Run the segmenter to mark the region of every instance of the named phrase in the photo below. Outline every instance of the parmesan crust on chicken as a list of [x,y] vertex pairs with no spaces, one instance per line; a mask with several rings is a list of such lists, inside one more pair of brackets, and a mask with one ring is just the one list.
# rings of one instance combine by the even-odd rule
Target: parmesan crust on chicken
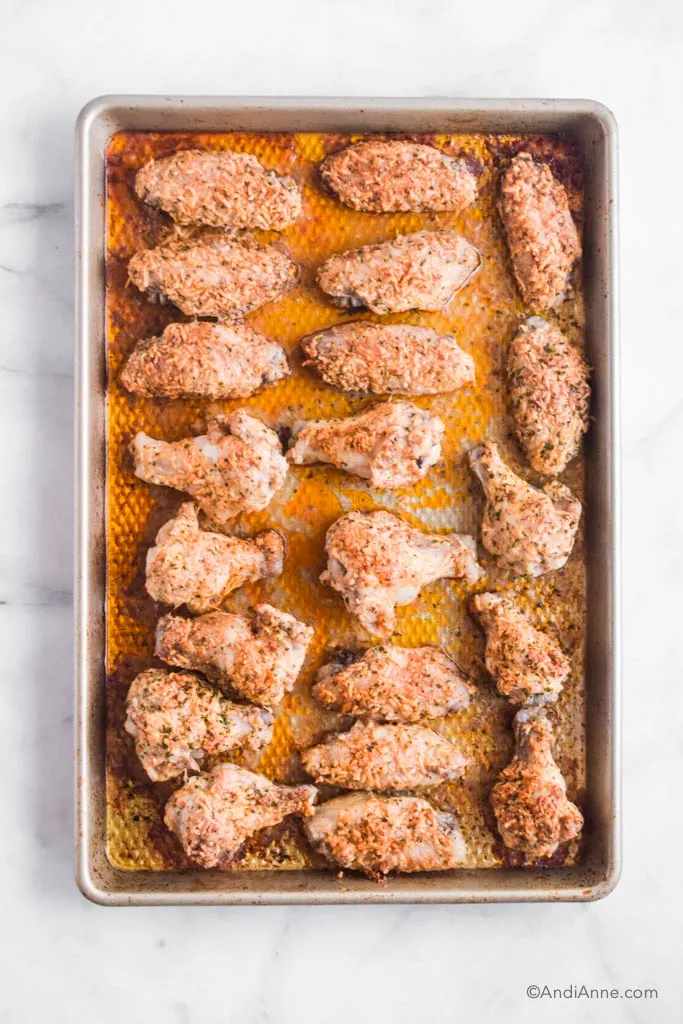
[[335,305],[350,308],[367,308],[378,314],[413,310],[441,311],[458,291],[468,283],[481,264],[479,251],[463,237],[454,231],[422,231],[417,233],[397,237],[392,240],[331,256],[318,270],[317,278],[320,288],[329,295]]
[[416,722],[424,718],[437,718],[468,707],[474,688],[463,674],[441,648],[434,646],[404,648],[391,645],[379,645],[371,648],[351,663],[335,661],[323,666],[317,674],[313,695],[319,702],[344,714],[391,722]]
[[141,432],[137,434],[131,446],[135,459],[135,474],[147,483],[166,486],[189,493],[212,520],[221,524],[241,514],[261,510],[267,507],[276,492],[284,483],[288,466],[277,434],[243,408],[226,416],[209,420],[206,435],[169,442],[155,439]]
[[267,604],[257,605],[250,618],[223,612],[213,612],[191,619],[170,615],[164,616],[157,625],[155,655],[169,664],[200,671],[212,681],[245,699],[269,707],[275,707],[292,688],[301,668],[314,631],[294,617]]
[[385,402],[357,415],[345,419],[304,421],[296,424],[293,431],[293,445],[287,453],[288,460],[295,465],[327,463],[368,480],[372,488],[395,489],[409,487],[422,479],[439,459],[445,426],[440,418],[408,402]]
[[336,194],[342,203],[358,211],[382,213],[408,211],[448,211],[459,213],[475,201],[477,193],[477,181],[464,160],[450,157],[432,146],[401,140],[369,139],[328,156],[320,166],[321,179],[325,187]]
[[304,824],[304,829],[313,846],[332,862],[343,868],[360,871],[378,880],[390,872],[443,871],[461,866],[466,856],[466,847],[455,816],[446,812],[438,811],[422,798],[410,796],[378,796],[371,793],[355,793],[333,799],[317,807],[313,815]]
[[280,534],[268,529],[249,541],[199,529],[197,510],[191,502],[181,506],[176,516],[163,525],[157,534],[156,543],[146,554],[146,590],[154,600],[177,608],[184,604],[191,613],[198,614],[218,609],[229,593],[248,582],[281,575],[285,545]]
[[499,208],[505,229],[515,277],[525,303],[532,308],[540,311],[557,307],[566,297],[571,270],[581,254],[581,245],[577,229],[570,211],[566,189],[555,179],[548,165],[535,161],[529,153],[522,153],[513,159],[502,180]]
[[253,154],[226,151],[220,152],[185,150],[161,159],[150,161],[137,173],[135,187],[137,195],[146,202],[163,210],[181,225],[202,224],[216,227],[282,230],[294,222],[301,212],[301,192],[292,177],[278,177],[275,172],[266,170]]
[[130,279],[139,290],[147,293],[150,300],[170,301],[188,316],[215,317],[219,319],[239,319],[249,312],[280,297],[295,285],[299,269],[285,253],[274,247],[261,244],[248,237],[237,238],[227,233],[210,232],[191,239],[176,238],[156,248],[138,252],[129,260],[128,271]]
[[211,771],[192,778],[172,795],[166,805],[164,819],[166,826],[176,834],[187,856],[205,869],[228,865],[246,839],[265,828],[272,827],[291,814],[307,816],[312,814],[317,791],[313,785],[289,786],[275,784],[266,778],[231,763],[221,763]]
[[135,738],[137,755],[149,777],[156,782],[166,781],[190,770],[198,771],[203,758],[226,753],[242,745],[258,751],[269,743],[272,735],[272,714],[260,708],[233,704],[195,676],[188,673],[169,672],[163,669],[150,669],[137,676],[131,685],[127,699],[126,731]]
[[473,358],[459,347],[453,336],[439,335],[432,328],[401,324],[378,324],[367,321],[354,321],[333,326],[306,337],[300,344],[307,358],[303,366],[312,366],[328,384],[347,391],[369,391],[375,394],[429,395],[447,393],[475,382],[475,367]]
[[261,388],[276,383],[290,373],[285,350],[245,322],[226,324],[194,321],[189,323],[172,323],[165,328],[161,336],[147,339],[139,343],[128,359],[121,373],[121,381],[128,391],[145,396],[176,398],[195,395],[218,399],[246,398]]

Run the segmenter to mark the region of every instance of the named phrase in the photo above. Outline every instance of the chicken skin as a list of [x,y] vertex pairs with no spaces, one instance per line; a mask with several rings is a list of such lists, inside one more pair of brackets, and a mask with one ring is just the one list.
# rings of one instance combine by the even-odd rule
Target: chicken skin
[[468,707],[475,689],[441,648],[434,646],[412,648],[381,645],[371,648],[352,664],[329,663],[317,672],[313,695],[320,703],[342,713],[381,721],[413,723],[425,718],[437,718]]
[[507,361],[507,374],[511,408],[517,436],[532,466],[537,472],[547,476],[559,476],[578,452],[582,437],[588,426],[590,388],[588,382],[588,368],[579,351],[568,342],[560,330],[539,317],[533,317],[524,324],[510,345]]
[[147,483],[166,486],[189,493],[212,520],[220,525],[244,513],[259,511],[267,507],[276,491],[284,484],[288,466],[277,434],[244,409],[239,409],[227,416],[209,421],[206,435],[169,442],[152,438],[142,432],[137,434],[131,446],[135,459],[135,474]]
[[178,608],[184,604],[192,614],[200,614],[219,608],[229,593],[248,582],[281,575],[285,545],[280,534],[268,529],[251,540],[200,530],[197,511],[193,503],[185,503],[179,510],[175,518],[164,524],[157,534],[156,545],[148,551],[146,562],[146,589],[153,600]]
[[581,254],[581,245],[577,229],[570,211],[566,190],[555,178],[546,164],[536,162],[529,153],[523,153],[514,158],[502,178],[499,210],[505,229],[515,277],[523,299],[528,306],[539,311],[555,308],[565,300],[571,270]]
[[346,205],[358,211],[380,213],[417,211],[449,211],[460,213],[475,201],[477,194],[477,181],[463,160],[453,159],[432,146],[400,140],[371,139],[330,155],[319,165],[322,183]]
[[201,672],[218,685],[246,700],[268,707],[275,707],[292,688],[301,668],[314,631],[294,617],[267,604],[256,606],[251,618],[222,612],[209,613],[194,619],[187,619],[169,614],[160,619],[156,632],[155,656],[170,664]]
[[417,797],[385,797],[367,793],[354,793],[333,799],[317,807],[314,813],[303,825],[311,844],[329,860],[343,868],[360,871],[378,880],[390,872],[443,871],[461,866],[466,856],[466,848],[455,815],[435,810],[425,799]]
[[272,734],[272,715],[264,709],[233,704],[192,674],[150,669],[138,675],[131,685],[127,698],[125,730],[135,738],[137,755],[151,780],[157,782],[166,781],[188,771],[198,771],[204,757],[224,754],[236,747],[245,746],[257,751],[269,744]]
[[287,255],[276,248],[258,243],[250,238],[235,238],[227,233],[207,233],[195,239],[174,239],[157,248],[139,252],[132,257],[128,266],[129,278],[139,290],[147,293],[150,300],[170,301],[188,316],[239,319],[249,312],[277,299],[294,286],[298,275],[298,268]]
[[313,366],[326,383],[345,391],[368,391],[378,395],[395,393],[415,396],[448,393],[475,382],[475,367],[473,358],[459,347],[454,337],[447,335],[438,335],[433,329],[405,324],[377,324],[366,321],[355,321],[337,325],[309,336],[300,343],[306,358],[304,366]]
[[203,396],[215,399],[246,398],[264,386],[275,384],[290,373],[284,349],[244,322],[225,324],[194,321],[189,323],[172,323],[167,326],[160,337],[153,337],[140,342],[129,358],[121,374],[121,381],[129,392],[149,397],[179,398],[185,396]]
[[257,228],[281,231],[295,221],[301,212],[301,193],[295,181],[289,177],[279,177],[272,171],[267,171],[253,155],[245,153],[186,150],[158,160],[151,160],[136,174],[135,191],[142,200],[167,212],[178,223],[183,225],[200,224],[223,228]]
[[319,267],[317,278],[320,288],[329,295],[334,304],[346,308],[367,308],[378,314],[414,310],[441,311],[458,291],[467,284],[481,264],[479,251],[455,231],[423,231],[352,251],[333,255]]
[[172,795],[166,805],[164,819],[166,825],[178,838],[187,856],[203,868],[228,866],[246,839],[263,829],[276,825],[289,815],[311,815],[317,791],[313,785],[289,786],[275,784],[266,778],[231,763],[222,763],[209,772],[194,777]]
[[351,790],[364,789],[378,791],[431,788],[455,779],[463,774],[468,764],[467,758],[450,742],[431,730],[418,725],[396,724],[380,724],[371,721],[355,723],[348,733],[332,735],[324,742],[307,750],[301,757],[305,770],[316,780]]
[[476,559],[476,545],[471,537],[456,534],[430,535],[411,527],[397,515],[381,510],[367,513],[352,512],[343,516],[330,527],[326,535],[327,568],[320,577],[321,581],[339,591],[349,611],[357,616],[361,625],[371,634],[382,637],[390,636],[396,625],[395,607],[409,604],[416,599],[422,587],[441,578],[463,579],[472,584],[482,575]]
[[570,674],[570,662],[556,640],[534,627],[529,620],[510,599],[494,593],[483,593],[475,596],[472,603],[487,638],[485,659],[487,671],[495,678],[498,691],[514,704],[537,703],[556,700]]
[[395,489],[409,487],[419,481],[439,459],[445,426],[440,418],[408,402],[385,402],[367,411],[345,419],[307,421],[296,424],[293,431],[293,445],[287,453],[288,460],[295,465],[327,463],[368,480],[372,488]]
[[553,739],[551,725],[544,713],[536,708],[524,708],[517,713],[514,721],[515,755],[512,761],[500,774],[491,792],[490,798],[500,834],[508,850],[521,854],[530,862],[551,856],[560,844],[575,838],[580,834],[583,826],[583,817],[580,811],[566,796],[566,783],[551,753]]
[[487,500],[482,523],[481,543],[496,559],[499,566],[510,569],[517,573],[536,577],[561,568],[565,565],[573,547],[582,510],[580,503],[565,486],[554,480],[539,491],[511,471],[500,457],[496,443],[488,442],[468,452],[472,470],[481,482]]

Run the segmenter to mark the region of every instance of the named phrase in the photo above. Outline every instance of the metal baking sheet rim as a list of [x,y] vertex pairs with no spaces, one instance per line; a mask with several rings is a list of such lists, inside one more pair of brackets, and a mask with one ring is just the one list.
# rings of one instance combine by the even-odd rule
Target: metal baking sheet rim
[[[618,882],[621,864],[620,756],[620,532],[616,122],[605,106],[588,100],[177,97],[120,95],[99,97],[86,105],[79,116],[76,137],[76,429],[75,702],[76,883],[87,898],[102,905],[549,902],[596,900],[609,894]],[[587,777],[585,849],[581,864],[571,868],[466,870],[392,878],[383,885],[355,876],[338,877],[333,871],[179,872],[122,871],[111,866],[106,851],[104,714],[105,434],[106,380],[104,334],[104,147],[112,134],[124,130],[189,130],[473,132],[572,132],[581,142],[586,164],[585,273],[587,353],[594,369],[594,421],[586,449],[588,586],[586,678]]]

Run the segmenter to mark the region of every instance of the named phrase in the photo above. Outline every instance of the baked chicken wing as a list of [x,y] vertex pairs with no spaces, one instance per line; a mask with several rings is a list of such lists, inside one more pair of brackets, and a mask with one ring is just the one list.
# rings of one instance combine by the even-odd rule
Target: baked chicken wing
[[311,815],[317,791],[313,785],[289,786],[275,784],[262,776],[230,763],[222,763],[209,772],[194,777],[172,795],[166,805],[164,819],[166,826],[176,834],[187,856],[205,869],[228,865],[246,839],[263,829],[276,825],[289,815]]
[[252,618],[221,612],[212,612],[191,620],[168,614],[159,621],[156,632],[155,655],[169,664],[200,671],[214,682],[247,700],[272,708],[281,702],[285,693],[291,690],[299,673],[314,631],[293,616],[266,604],[255,607]]
[[280,297],[294,285],[298,276],[298,268],[287,255],[275,247],[261,244],[248,237],[238,238],[226,233],[212,232],[193,239],[174,239],[156,248],[138,252],[131,259],[128,266],[129,279],[139,290],[147,293],[150,300],[170,301],[188,316],[215,317],[219,319],[236,319]]
[[233,704],[194,675],[157,669],[150,669],[137,676],[131,685],[127,699],[125,729],[134,737],[138,756],[149,777],[156,782],[166,781],[190,770],[198,771],[203,757],[223,754],[237,747],[248,747],[257,751],[269,744],[272,734],[272,715],[264,709]]
[[284,482],[288,466],[277,434],[244,409],[239,409],[227,416],[209,421],[206,435],[169,442],[155,439],[141,432],[136,435],[131,445],[135,460],[135,474],[147,483],[167,486],[189,493],[209,517],[217,523],[224,523],[241,514],[265,509]]
[[496,443],[489,442],[469,452],[470,465],[481,483],[486,497],[486,504],[482,524],[482,544],[494,556],[501,567],[507,567],[518,573],[536,577],[563,567],[572,550],[581,514],[581,504],[566,487],[557,481],[546,484],[542,490],[538,490],[516,475],[501,459]]
[[175,517],[161,527],[156,538],[156,545],[148,551],[146,562],[146,588],[152,599],[176,608],[184,604],[191,613],[198,614],[219,608],[229,593],[248,582],[281,575],[285,545],[280,534],[273,530],[267,530],[250,540],[200,530],[197,511],[193,503],[185,503]]
[[475,689],[441,648],[434,646],[411,648],[380,645],[371,648],[351,664],[330,663],[322,667],[317,674],[313,695],[319,702],[344,714],[391,722],[416,722],[424,718],[436,718],[466,708]]
[[442,871],[461,866],[466,856],[466,848],[455,815],[437,810],[420,797],[385,797],[367,793],[355,793],[333,799],[317,807],[314,813],[303,825],[311,844],[329,860],[343,868],[360,871],[373,878],[379,879],[390,872]]
[[135,187],[137,195],[151,205],[162,209],[181,225],[202,224],[215,227],[283,230],[297,218],[301,211],[301,193],[295,181],[289,177],[279,177],[272,171],[266,170],[255,156],[247,153],[186,150],[148,163],[137,173]]
[[571,215],[566,190],[555,178],[547,165],[536,161],[527,153],[522,153],[513,159],[502,180],[499,208],[505,229],[515,277],[525,303],[533,309],[542,310],[554,308],[561,304],[566,296],[571,270],[581,254],[581,246],[577,229]]
[[496,681],[498,691],[516,705],[530,701],[537,703],[556,700],[570,673],[570,662],[556,640],[533,626],[529,620],[510,599],[495,593],[484,593],[473,597],[473,607],[486,634],[486,668]]
[[491,802],[501,836],[506,847],[532,861],[551,856],[561,843],[576,838],[582,830],[583,818],[579,810],[566,796],[566,783],[551,753],[553,739],[551,725],[542,711],[536,708],[524,708],[517,713],[514,723],[515,755],[512,761],[501,773],[491,792]]
[[305,366],[312,366],[328,384],[346,391],[369,391],[375,394],[425,395],[447,393],[475,382],[474,359],[459,347],[453,336],[437,334],[433,329],[405,324],[377,324],[367,321],[355,321],[337,325],[311,335],[302,341],[301,346],[306,356]]
[[480,265],[481,259],[478,250],[455,231],[422,231],[351,251],[333,255],[319,267],[317,278],[320,288],[329,295],[334,304],[346,308],[367,308],[378,314],[413,310],[441,311],[462,287],[466,285]]
[[560,330],[540,317],[532,317],[524,324],[510,345],[507,361],[507,373],[511,407],[517,436],[533,468],[542,475],[555,476],[561,473],[578,452],[581,439],[588,426],[590,388],[588,382],[588,368],[579,351],[569,343]]
[[477,181],[464,160],[454,159],[432,146],[401,140],[370,139],[332,154],[320,164],[321,179],[325,187],[336,194],[343,204],[359,211],[379,213],[409,211],[450,211],[459,213],[475,201],[477,193]]
[[329,528],[326,536],[327,568],[319,579],[340,592],[349,611],[357,616],[361,624],[368,632],[381,637],[389,637],[395,628],[395,607],[409,604],[416,599],[422,587],[441,578],[463,579],[472,584],[482,575],[476,559],[476,546],[472,537],[456,534],[430,535],[411,527],[397,515],[381,510],[367,513],[352,512],[343,516]]
[[329,463],[348,472],[369,480],[371,486],[380,489],[395,489],[409,487],[424,477],[440,457],[445,426],[439,417],[408,402],[385,402],[355,416],[344,419],[307,421],[296,424],[293,431],[293,445],[287,454],[288,461],[296,465]]
[[433,731],[419,725],[397,724],[381,724],[370,721],[355,723],[348,733],[332,735],[324,742],[307,750],[301,757],[305,770],[316,780],[351,790],[364,789],[379,791],[430,788],[455,779],[463,774],[468,764],[467,758],[450,742]]
[[270,340],[246,323],[223,324],[195,321],[168,324],[161,336],[143,340],[131,354],[121,374],[121,381],[128,391],[145,396],[176,398],[192,395],[204,396],[214,399],[228,399],[248,397],[262,387],[276,383],[290,373],[285,352],[281,346]]

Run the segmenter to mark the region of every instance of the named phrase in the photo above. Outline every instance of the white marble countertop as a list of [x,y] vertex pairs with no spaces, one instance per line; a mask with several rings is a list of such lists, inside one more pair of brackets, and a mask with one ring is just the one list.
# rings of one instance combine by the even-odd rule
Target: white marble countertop
[[[677,0],[578,0],[573,5],[544,0],[464,6],[443,0],[368,0],[229,3],[122,0],[106,5],[88,0],[4,2],[0,57],[3,158],[0,174],[0,423],[4,444],[0,542],[1,744],[6,753],[6,800],[0,845],[2,909],[0,1020],[5,1024],[219,1024],[453,1021],[677,1021],[683,1019],[679,778],[683,766],[680,620],[683,609],[683,474],[683,347],[680,309],[683,137],[680,126],[683,55],[683,17]],[[589,905],[457,907],[104,909],[85,902],[72,881],[72,431],[73,427],[72,258],[73,124],[83,103],[104,92],[361,95],[556,96],[597,98],[614,110],[620,126],[622,274],[625,688],[625,867],[619,887],[605,901]],[[658,1001],[528,1000],[529,984],[610,988],[656,987]]]

